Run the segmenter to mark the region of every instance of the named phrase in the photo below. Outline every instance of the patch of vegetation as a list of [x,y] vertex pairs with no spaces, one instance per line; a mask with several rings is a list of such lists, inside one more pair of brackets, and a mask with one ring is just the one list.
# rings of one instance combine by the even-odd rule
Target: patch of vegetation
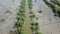
[[30,18],[35,18],[36,17],[34,13],[32,12],[30,12]]
[[[30,16],[29,16],[31,20],[31,28],[32,32],[37,32],[38,32],[39,26],[38,28],[38,23],[34,22],[33,23],[33,18],[37,17],[36,16],[32,11],[30,11]],[[31,10],[32,9],[32,0],[28,0],[29,9]],[[35,0],[35,1],[36,1],[37,0]],[[35,33],[33,33],[33,34],[34,34]]]
[[24,22],[23,20],[18,20],[17,23],[18,26],[22,27]]
[[38,13],[42,13],[42,11],[38,11]]
[[36,32],[38,33],[34,33],[37,34],[42,34],[42,32]]
[[59,6],[60,6],[60,3],[56,0],[52,0],[50,1]]
[[30,14],[33,14],[32,10],[31,12],[30,10]]
[[1,19],[1,21],[5,21],[5,19]]
[[12,12],[8,12],[11,14],[12,14]]
[[0,22],[4,22],[6,20],[2,18],[0,21]]
[[25,11],[25,0],[22,0],[21,5],[19,11],[19,13],[17,15],[17,23],[15,23],[19,26],[23,26],[24,22],[25,14],[24,15]]
[[30,18],[35,18],[35,14],[32,12],[30,12]]
[[19,28],[15,30],[15,33],[18,34],[24,34],[24,30],[20,28]]
[[23,23],[25,15],[25,0],[22,0],[21,4],[18,15],[17,17],[18,21],[17,23]]
[[10,12],[11,11],[7,10],[6,13]]
[[13,13],[9,10],[8,10],[4,13],[8,13],[11,14]]
[[34,22],[33,23],[32,21],[31,26],[32,31],[38,31],[39,27],[38,29],[38,23]]
[[55,0],[51,0],[51,2],[50,2],[46,0],[44,0],[47,5],[49,5],[49,7],[51,7],[53,12],[55,13],[55,16],[59,16],[60,18],[60,8],[59,3]]
[[54,9],[55,16],[59,16],[60,18],[60,7],[56,6]]
[[32,9],[32,0],[28,0],[28,4],[30,9]]
[[[40,33],[38,31],[39,30],[39,27],[37,22],[33,22],[33,18],[31,18],[32,20],[31,20],[32,22],[31,22],[31,30],[32,30],[32,32],[36,32],[32,34],[43,34],[41,32]],[[30,12],[30,15],[33,14],[33,12]],[[37,20],[38,18],[36,18]],[[36,33],[37,32],[37,33]]]
[[34,26],[38,26],[38,23],[34,22],[32,22],[31,25]]
[[35,18],[35,14],[31,14],[30,17],[31,18]]
[[38,27],[36,26],[32,26],[31,29],[33,31],[38,31]]
[[27,1],[23,0],[22,0],[21,5],[19,9],[19,11],[17,15],[17,21],[15,25],[17,26],[17,29],[15,30],[15,34],[24,34],[23,29],[22,31],[24,22],[25,14],[25,2]]
[[37,20],[39,19],[37,18],[36,18]]

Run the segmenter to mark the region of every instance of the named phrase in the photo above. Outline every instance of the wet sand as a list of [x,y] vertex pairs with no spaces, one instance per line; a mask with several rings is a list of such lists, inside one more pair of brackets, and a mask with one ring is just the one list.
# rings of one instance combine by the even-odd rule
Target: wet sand
[[[0,34],[8,34],[9,31],[13,29],[13,27],[17,20],[16,20],[17,12],[18,12],[18,6],[20,5],[20,2],[21,0],[19,0],[17,1],[17,0],[12,1],[12,0],[0,0],[1,6],[0,6]],[[8,9],[10,12],[7,12]],[[11,12],[11,13],[10,13]]]
[[[35,0],[37,1],[33,0],[32,0],[33,2],[33,7],[32,11],[34,12],[38,19],[39,20],[34,19],[34,22],[36,20],[39,24],[39,32],[42,32],[44,34],[60,34],[60,18],[54,16],[54,14],[50,8],[45,4],[43,0]],[[20,6],[20,4],[21,0],[12,0],[14,1],[10,0],[0,0],[0,34],[8,34],[8,33],[12,28],[13,30],[13,27],[16,21],[16,15],[18,11],[18,6]],[[6,13],[6,10],[10,10],[12,13],[13,14],[8,13],[10,12]],[[41,9],[42,13],[38,13],[38,11],[40,11]],[[29,11],[29,9],[27,7],[27,11]]]
[[[43,0],[36,0],[36,3],[35,1],[34,3],[35,0],[33,0],[33,9],[32,10],[36,15],[38,18],[38,20],[37,20],[39,24],[39,32],[42,32],[44,34],[60,34],[60,18],[54,16],[54,14],[50,8],[45,4]],[[42,13],[38,13],[38,11],[40,11],[41,9]]]

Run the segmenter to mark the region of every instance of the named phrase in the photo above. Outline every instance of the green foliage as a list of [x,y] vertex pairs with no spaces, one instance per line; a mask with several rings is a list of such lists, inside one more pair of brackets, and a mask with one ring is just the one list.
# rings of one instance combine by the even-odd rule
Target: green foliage
[[60,7],[59,6],[55,6],[55,8],[53,9],[55,13],[55,16],[60,16]]
[[1,19],[0,21],[3,22],[5,21],[5,19]]
[[6,13],[10,12],[11,11],[7,10]]
[[21,5],[19,9],[19,13],[17,15],[17,24],[20,28],[21,25],[22,27],[24,23],[25,13],[24,15],[25,11],[25,0],[22,0]]
[[38,26],[38,23],[34,22],[32,22],[31,25],[34,26]]
[[59,6],[55,6],[55,11],[56,13],[60,12],[60,7]]
[[32,12],[30,12],[30,18],[35,18],[35,14]]
[[44,0],[47,5],[49,5],[49,8],[50,6],[55,14],[55,16],[59,16],[60,18],[60,3],[59,5],[58,1],[54,0],[50,0],[52,1],[50,2],[46,0]]
[[39,17],[35,18],[38,19],[38,18]]
[[32,31],[38,31],[38,26],[33,26],[31,27]]
[[56,5],[60,6],[60,5],[59,1],[55,0],[52,0],[50,1]]
[[31,26],[32,31],[37,31],[38,29],[38,23],[34,22],[31,23],[32,28]]
[[38,26],[38,23],[35,23],[36,26]]
[[42,11],[37,11],[40,13],[42,13]]
[[24,10],[23,9],[19,9],[19,13],[22,13]]
[[8,13],[11,14],[13,13],[9,10],[8,10],[4,13]]
[[23,26],[25,16],[24,12],[25,14],[25,0],[22,0],[21,5],[19,9],[19,13],[16,15],[18,15],[17,18],[17,25],[19,26]]
[[15,30],[16,34],[24,34],[24,31],[20,28],[19,28]]
[[22,20],[18,20],[17,24],[18,26],[22,26],[24,22]]
[[35,14],[30,14],[30,18],[35,18]]
[[55,4],[57,4],[56,0],[49,0]]
[[56,12],[54,16],[58,16],[58,14]]
[[30,9],[32,9],[32,0],[28,0],[28,4]]
[[24,34],[24,31],[22,29],[24,23],[25,13],[25,4],[26,0],[22,0],[21,5],[19,9],[19,11],[17,15],[17,23],[16,24],[18,28],[15,30],[16,34]]
[[18,21],[20,19],[24,19],[24,16],[17,16]]
[[18,13],[17,16],[22,16],[22,17],[26,15],[23,13]]
[[38,34],[42,34],[42,32],[38,32]]
[[30,11],[30,14],[32,14],[34,13]]

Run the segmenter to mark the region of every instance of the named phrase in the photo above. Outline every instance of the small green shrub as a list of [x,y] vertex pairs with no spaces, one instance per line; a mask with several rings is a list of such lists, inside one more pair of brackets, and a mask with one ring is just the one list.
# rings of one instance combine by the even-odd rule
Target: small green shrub
[[31,25],[34,26],[38,26],[38,23],[34,22],[32,22]]
[[8,10],[4,13],[8,13],[11,14],[13,13],[9,10]]
[[36,19],[38,19],[37,17]]
[[5,19],[1,19],[2,22],[6,20]]
[[33,26],[36,24],[32,23],[30,24]]
[[34,33],[37,34],[42,34],[42,32],[36,32],[38,33]]
[[17,23],[17,25],[22,27],[24,22],[22,20],[18,20]]
[[51,2],[49,2],[46,0],[44,0],[47,5],[49,5],[49,7],[51,7],[53,12],[56,14],[53,16],[59,16],[60,18],[60,6],[59,8],[60,4],[59,5],[58,1],[54,0],[51,0]]
[[6,13],[10,12],[11,11],[7,10]]
[[38,11],[38,13],[42,13],[42,11]]
[[8,12],[11,14],[12,14],[12,12]]
[[28,4],[30,9],[32,9],[32,0],[28,0]]
[[19,28],[15,30],[16,34],[24,34],[24,31],[20,28]]
[[38,26],[38,23],[35,23],[36,26]]
[[38,32],[38,34],[42,34],[42,32]]
[[31,14],[30,17],[31,18],[35,18],[35,14]]
[[31,23],[32,28],[31,26],[32,31],[37,31],[38,29],[38,23],[34,22]]
[[33,14],[33,12],[30,12],[30,14]]
[[38,31],[38,26],[32,26],[31,29],[33,31]]

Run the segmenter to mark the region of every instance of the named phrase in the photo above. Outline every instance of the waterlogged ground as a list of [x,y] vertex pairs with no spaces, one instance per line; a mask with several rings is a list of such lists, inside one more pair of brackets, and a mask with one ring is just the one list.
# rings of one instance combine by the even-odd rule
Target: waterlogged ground
[[[35,0],[33,0],[33,9],[32,10],[36,15],[38,17],[39,27],[39,32],[42,32],[44,34],[60,34],[60,19],[57,17],[53,16],[54,14],[53,13],[49,8],[44,2],[43,0],[36,0],[36,3],[35,1],[34,3]],[[43,13],[38,13],[39,10],[43,11],[41,12]]]
[[[8,32],[12,29],[14,28],[12,28],[16,22],[16,14],[18,11],[18,7],[20,4],[21,0],[16,1],[18,0],[0,0],[0,34],[8,34]],[[7,12],[8,9],[10,12]]]
[[[32,10],[34,12],[37,17],[35,17],[39,19],[38,20],[34,19],[35,22],[36,20],[39,24],[39,32],[42,32],[44,34],[60,34],[60,18],[54,16],[54,13],[50,10],[52,9],[48,9],[50,8],[45,4],[43,0],[32,0],[33,2],[33,3],[32,7],[33,5]],[[16,15],[18,11],[18,6],[22,5],[20,4],[21,0],[0,0],[0,34],[8,34],[9,31],[12,30],[14,25],[16,21]],[[26,6],[26,10],[28,15],[29,15],[29,11],[30,13],[27,3]],[[38,13],[38,11],[40,11],[41,9],[42,13]],[[10,10],[10,12],[7,12],[7,10]],[[28,27],[27,25],[26,27]],[[11,12],[13,13],[10,13]],[[28,16],[27,15],[27,17],[28,17]]]

